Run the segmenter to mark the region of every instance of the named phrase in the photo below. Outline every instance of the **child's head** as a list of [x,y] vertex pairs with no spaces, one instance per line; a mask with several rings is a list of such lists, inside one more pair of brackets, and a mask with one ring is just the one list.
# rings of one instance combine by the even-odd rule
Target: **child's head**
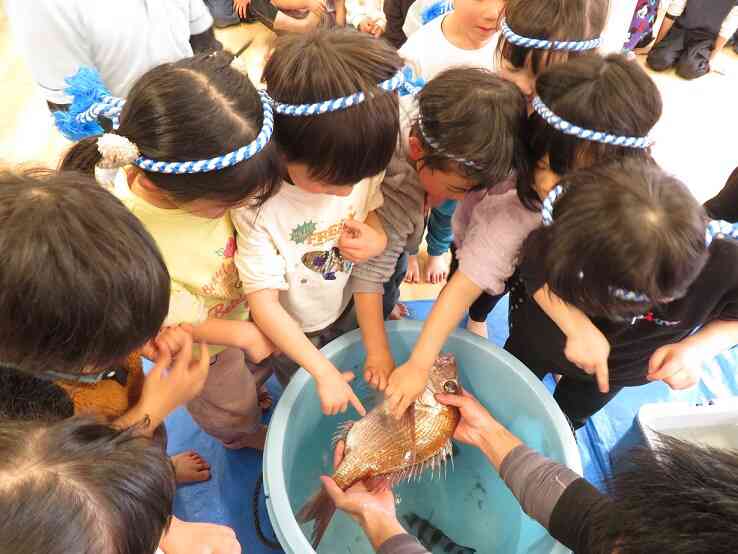
[[4,422],[0,426],[0,525],[0,552],[60,554],[75,552],[103,552],[121,554],[154,554],[162,536],[168,527],[173,507],[175,484],[173,467],[160,446],[143,437],[136,437],[136,428],[124,431],[79,418],[72,418],[55,424]]
[[540,256],[548,285],[560,297],[590,315],[619,319],[643,313],[651,306],[666,303],[683,296],[702,269],[707,258],[705,213],[701,206],[681,182],[660,170],[654,163],[642,160],[625,160],[593,167],[567,175],[551,193],[544,203],[544,226],[531,235],[525,247],[527,256]]
[[0,420],[25,421],[37,420],[42,421],[57,421],[74,416],[74,405],[72,399],[62,387],[48,379],[43,379],[33,374],[0,365]]
[[[506,0],[503,16],[505,24],[497,47],[497,57],[500,75],[516,84],[530,102],[534,94],[536,77],[546,68],[557,63],[561,63],[597,48],[597,40],[604,29],[608,14],[609,0]],[[581,42],[582,44],[573,49],[553,49],[548,45],[539,42],[536,47],[530,46],[536,39],[540,41]]]
[[484,69],[472,68],[455,68],[447,70],[428,82],[418,95],[418,117],[410,131],[408,155],[415,162],[420,181],[432,200],[461,199],[465,193],[474,189],[491,187],[509,177],[512,172],[526,176],[531,168],[525,139],[526,113],[525,100],[515,86]]
[[[285,156],[290,179],[297,186],[311,192],[344,195],[350,193],[350,187],[365,178],[376,175],[386,168],[396,147],[399,130],[399,112],[397,94],[379,89],[377,85],[395,76],[404,64],[394,48],[384,41],[347,29],[335,30],[319,29],[309,34],[282,36],[264,69],[263,77],[269,94],[278,104],[275,117],[275,137]],[[282,113],[279,104],[297,106],[345,98],[362,91],[367,99],[344,108],[305,116]]]
[[[141,164],[137,169],[146,186],[153,187],[179,207],[209,217],[218,217],[228,208],[250,201],[257,204],[269,198],[278,188],[283,171],[275,143],[268,141],[255,154],[231,165],[220,163],[213,165],[222,169],[202,171],[204,165],[193,162],[227,156],[231,162],[239,160],[236,151],[256,140],[263,127],[265,115],[262,99],[247,76],[232,66],[233,55],[221,52],[201,55],[156,67],[141,77],[131,90],[120,116],[120,126],[114,133],[133,143],[143,158],[158,162],[186,162],[170,172],[152,170],[157,164]],[[62,168],[91,172],[101,158],[97,136],[82,141],[72,148],[62,163]]]
[[0,173],[0,250],[4,255],[0,267],[0,304],[4,308],[0,322],[0,363],[29,372],[55,371],[77,375],[92,368],[107,368],[123,359],[157,333],[168,311],[170,278],[156,244],[140,222],[122,203],[87,176],[74,173],[59,174],[37,170],[22,174]]
[[474,41],[481,42],[485,42],[490,40],[499,27],[499,20],[505,4],[505,0],[455,0],[453,3],[453,10],[454,16],[460,28],[464,30]]
[[536,82],[537,99],[534,103],[535,111],[530,120],[530,137],[531,153],[536,163],[536,189],[543,198],[559,178],[571,171],[607,161],[630,158],[651,159],[648,141],[627,146],[595,141],[562,131],[556,121],[542,116],[547,108],[557,117],[569,123],[582,129],[623,137],[646,138],[660,118],[662,110],[661,96],[655,84],[638,63],[629,61],[624,56],[612,54],[604,58],[597,55],[584,56],[550,68],[542,73]]

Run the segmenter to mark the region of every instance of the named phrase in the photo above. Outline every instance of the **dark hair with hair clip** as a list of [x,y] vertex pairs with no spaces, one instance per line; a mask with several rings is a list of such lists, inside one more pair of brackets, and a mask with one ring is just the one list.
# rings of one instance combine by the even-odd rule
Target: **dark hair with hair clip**
[[281,36],[262,74],[268,93],[275,101],[296,105],[313,103],[344,97],[360,91],[368,95],[365,101],[343,110],[312,116],[297,117],[275,113],[275,137],[289,163],[306,164],[312,178],[332,185],[351,185],[385,170],[396,148],[399,131],[399,111],[397,94],[380,91],[377,85],[395,75],[403,66],[403,61],[395,49],[385,42],[349,29],[319,29],[307,34]]
[[[527,37],[555,41],[574,41],[591,39],[600,36],[606,24],[609,8],[609,0],[506,0],[503,16],[508,25],[516,34]],[[564,50],[558,51],[530,48],[514,45],[501,35],[497,46],[496,55],[498,62],[504,59],[514,67],[519,69],[524,67],[529,58],[533,74],[538,75],[546,68],[586,54],[582,52]]]
[[[646,137],[658,121],[662,112],[662,100],[658,89],[648,74],[634,61],[628,61],[624,56],[613,54],[605,58],[592,54],[552,67],[543,72],[536,81],[536,90],[539,97],[555,114],[568,122],[589,130],[605,132],[621,136]],[[592,165],[611,160],[630,158],[651,159],[650,149],[624,147],[587,140],[563,133],[550,125],[534,111],[530,118],[530,141],[533,159],[539,161],[548,155],[550,169],[558,175],[563,175],[579,167]]]
[[0,512],[0,551],[16,554],[58,554],[103,552],[121,554],[154,554],[171,518],[175,489],[174,469],[161,447],[146,438],[138,436],[135,428],[123,431],[82,418],[72,418],[53,424],[3,422],[0,426]]
[[0,362],[27,372],[57,371],[77,375],[87,367],[107,368],[124,358],[158,333],[169,308],[170,277],[155,242],[137,218],[116,198],[85,175],[37,170],[18,174],[0,172],[0,250],[4,255],[0,267],[0,305],[4,308],[0,322]]
[[[144,157],[160,161],[195,161],[224,155],[252,142],[261,130],[263,119],[261,98],[247,76],[230,65],[234,57],[226,51],[188,58],[153,68],[139,79],[130,92],[120,117],[120,127],[115,132],[134,143]],[[193,174],[167,174],[141,170],[152,183],[176,202],[184,204],[200,199],[214,200],[228,206],[235,206],[245,202],[259,206],[277,191],[282,180],[283,168],[277,147],[272,141],[252,158],[222,170]],[[92,173],[100,158],[97,148],[97,137],[90,137],[74,145],[62,161],[62,168]]]
[[658,435],[658,447],[653,450],[643,447],[628,452],[627,459],[622,461],[621,468],[608,482],[608,491],[613,503],[595,512],[592,518],[594,524],[590,536],[590,551],[599,554],[689,554],[733,551],[738,531],[738,450],[717,448],[683,441],[667,435]]
[[[484,69],[478,68],[454,68],[445,71],[428,82],[418,95],[419,119],[413,126],[412,132],[421,142],[426,153],[420,162],[430,168],[455,172],[473,180],[482,188],[489,188],[509,177],[512,171],[517,173],[519,185],[518,192],[523,202],[532,209],[537,209],[539,199],[530,185],[531,162],[526,139],[527,115],[526,100],[515,85]],[[470,163],[462,163],[452,158],[464,159]],[[429,144],[423,133],[436,144]]]
[[541,260],[546,282],[554,293],[591,316],[615,319],[628,318],[645,311],[652,303],[623,300],[612,293],[614,287],[644,294],[655,303],[666,302],[684,296],[703,268],[708,256],[705,240],[706,219],[704,211],[685,186],[652,163],[641,160],[628,160],[598,166],[570,174],[562,179],[563,193],[554,204],[552,224],[533,231],[524,244],[524,256]]

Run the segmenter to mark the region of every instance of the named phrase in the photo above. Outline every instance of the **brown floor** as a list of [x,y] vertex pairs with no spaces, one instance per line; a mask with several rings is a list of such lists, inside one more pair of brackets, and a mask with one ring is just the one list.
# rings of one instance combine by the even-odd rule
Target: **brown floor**
[[[654,156],[663,167],[683,180],[699,200],[704,201],[720,189],[733,168],[738,167],[738,151],[735,138],[738,131],[738,57],[729,48],[720,54],[719,64],[726,74],[714,73],[690,82],[678,78],[672,71],[659,74],[651,73],[662,94],[664,105],[663,115],[654,132],[655,139]],[[15,50],[4,9],[0,7],[0,81],[3,85],[0,95],[0,161],[9,164],[33,164],[53,167],[57,165],[60,153],[70,144],[55,131],[45,104],[24,63]],[[234,53],[252,41],[241,57],[247,63],[252,80],[258,81],[270,45],[274,35],[259,23],[217,30],[218,38]],[[402,289],[404,299],[436,298],[441,285],[406,285]],[[421,252],[421,269],[426,255]]]

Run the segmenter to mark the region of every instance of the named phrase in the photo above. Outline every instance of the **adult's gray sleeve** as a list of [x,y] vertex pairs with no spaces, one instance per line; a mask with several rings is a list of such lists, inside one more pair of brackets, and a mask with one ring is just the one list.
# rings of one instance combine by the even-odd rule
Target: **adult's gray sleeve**
[[556,505],[566,489],[581,476],[562,464],[552,461],[524,445],[520,445],[511,451],[502,462],[500,469],[500,476],[517,499],[525,512],[531,517],[540,523],[544,528],[549,529],[551,515]]
[[401,535],[396,535],[383,543],[377,552],[377,554],[432,554],[420,544],[415,537],[409,534],[399,534]]

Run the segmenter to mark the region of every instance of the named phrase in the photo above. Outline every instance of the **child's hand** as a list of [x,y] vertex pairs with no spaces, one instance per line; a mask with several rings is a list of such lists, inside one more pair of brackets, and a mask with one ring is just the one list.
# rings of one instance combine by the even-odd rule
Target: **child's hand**
[[360,22],[358,26],[358,30],[363,33],[369,34],[377,38],[384,32],[383,28],[377,23],[373,20],[369,18],[366,18]]
[[247,10],[251,0],[233,0],[233,5],[234,11],[240,18],[245,19],[247,18]]
[[568,360],[588,374],[596,376],[599,391],[606,394],[609,390],[609,380],[608,359],[610,352],[610,345],[607,339],[598,328],[593,325],[588,325],[581,328],[580,332],[568,337],[564,353]]
[[681,342],[662,346],[653,353],[649,362],[649,371],[647,378],[652,381],[661,380],[674,390],[679,390],[689,388],[699,382],[701,376],[703,359],[698,349]]
[[311,12],[317,15],[323,15],[326,11],[326,5],[324,0],[308,0],[307,5],[307,9]]
[[369,259],[382,253],[386,247],[387,243],[387,239],[386,235],[376,230],[369,225],[365,223],[349,219],[344,222],[343,229],[337,245],[343,257],[352,262],[359,263],[365,262]]
[[192,358],[192,336],[179,327],[168,328],[156,338],[157,344],[161,344],[160,353],[154,367],[145,379],[139,404],[141,411],[153,420],[162,420],[175,409],[196,397],[203,389],[209,370],[209,357],[207,345],[200,342],[200,355],[198,359]]
[[387,386],[389,377],[395,368],[395,364],[392,355],[388,350],[383,352],[368,353],[364,368],[364,378],[369,385],[380,391],[384,391]]
[[400,419],[409,407],[422,393],[427,383],[429,374],[429,370],[418,366],[409,359],[406,363],[398,367],[390,376],[388,385],[385,391],[387,405],[390,411],[395,418]]
[[336,370],[324,373],[320,378],[316,378],[317,390],[321,403],[321,409],[325,415],[335,415],[346,411],[350,402],[353,406],[362,417],[366,415],[366,411],[358,398],[353,391],[348,383],[354,379],[354,372],[341,373]]

